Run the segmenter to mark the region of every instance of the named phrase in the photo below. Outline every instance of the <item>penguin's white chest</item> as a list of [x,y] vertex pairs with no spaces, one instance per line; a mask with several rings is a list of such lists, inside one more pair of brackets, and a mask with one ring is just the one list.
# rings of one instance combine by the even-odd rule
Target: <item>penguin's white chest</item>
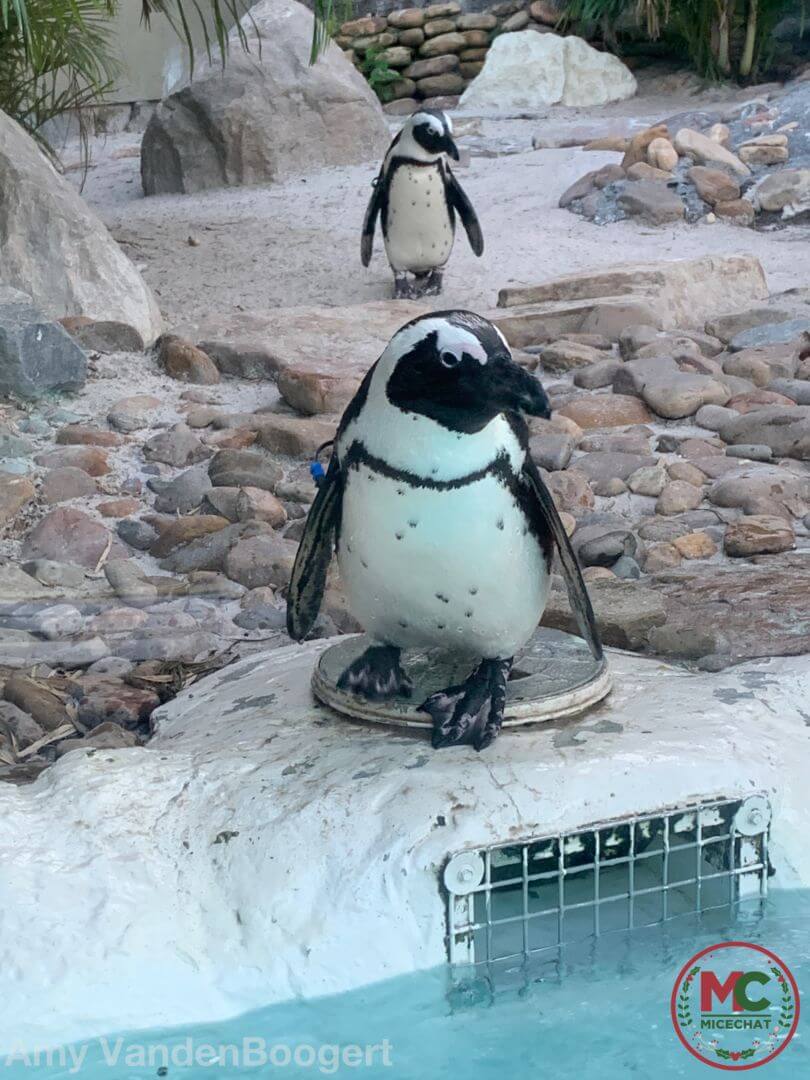
[[418,166],[403,164],[396,168],[390,183],[386,224],[385,247],[390,266],[397,271],[425,272],[444,265],[451,254],[454,240],[454,223],[446,202],[443,178],[437,166]]
[[373,639],[405,648],[435,646],[488,658],[511,657],[523,646],[536,628],[545,606],[548,589],[548,572],[545,558],[512,494],[497,478],[489,476],[463,487],[439,490],[416,487],[382,476],[363,465],[350,471],[345,483],[339,553],[340,575],[353,613]]

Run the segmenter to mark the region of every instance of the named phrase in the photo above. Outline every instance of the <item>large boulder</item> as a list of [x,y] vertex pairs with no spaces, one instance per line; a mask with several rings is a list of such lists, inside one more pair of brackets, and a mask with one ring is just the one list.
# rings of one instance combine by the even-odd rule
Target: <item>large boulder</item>
[[573,106],[592,106],[629,98],[636,93],[637,83],[629,69],[615,56],[595,50],[581,38],[528,31],[504,34],[496,38],[487,55],[484,68],[462,97],[460,106],[467,110],[495,111],[538,110],[557,103]]
[[97,216],[92,212],[68,181],[59,175],[29,135],[6,115],[0,112],[0,283],[25,292],[51,319],[73,314],[130,324],[148,344],[158,336],[161,328],[160,314],[151,291]]
[[149,123],[142,143],[141,168],[144,194],[190,193],[212,188],[254,184],[282,180],[314,168],[376,160],[384,155],[390,138],[379,101],[361,75],[334,44],[314,65],[309,64],[313,15],[297,0],[261,0],[242,21],[251,49],[245,53],[232,31],[232,44],[225,72],[216,61],[204,65],[192,83],[163,100]]

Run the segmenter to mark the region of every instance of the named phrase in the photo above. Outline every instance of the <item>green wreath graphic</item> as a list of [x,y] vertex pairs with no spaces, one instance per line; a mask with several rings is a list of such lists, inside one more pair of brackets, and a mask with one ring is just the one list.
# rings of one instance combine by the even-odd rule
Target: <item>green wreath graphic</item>
[[[795,1015],[795,1003],[790,985],[783,972],[775,966],[769,967],[781,988],[782,999],[778,1023],[773,1030],[765,1044],[775,1045],[777,1035],[790,1029]],[[683,1029],[693,1028],[693,1019],[691,1011],[690,994],[691,986],[695,977],[701,970],[700,966],[694,966],[686,975],[681,985],[676,1004],[677,1017]],[[737,1051],[730,1051],[716,1046],[711,1048],[719,1059],[729,1061],[745,1061],[751,1059],[760,1048],[759,1044]],[[695,1027],[693,1033],[696,1041],[704,1047],[702,1032]]]

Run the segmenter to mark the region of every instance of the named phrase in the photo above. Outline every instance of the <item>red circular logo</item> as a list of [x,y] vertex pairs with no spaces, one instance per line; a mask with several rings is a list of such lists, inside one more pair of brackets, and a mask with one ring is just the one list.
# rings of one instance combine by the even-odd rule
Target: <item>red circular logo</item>
[[683,966],[675,982],[671,998],[671,1014],[676,1033],[687,1050],[700,1061],[719,1069],[732,1070],[752,1069],[771,1061],[787,1047],[797,1029],[800,1008],[798,987],[790,970],[774,953],[761,946],[743,942],[732,941],[718,943],[698,952]]

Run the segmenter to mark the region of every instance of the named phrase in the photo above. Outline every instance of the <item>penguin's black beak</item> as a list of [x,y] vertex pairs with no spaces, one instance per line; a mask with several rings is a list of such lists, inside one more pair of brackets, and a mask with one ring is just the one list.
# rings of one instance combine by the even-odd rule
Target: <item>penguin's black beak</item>
[[454,141],[450,135],[446,135],[442,138],[441,149],[450,157],[459,162],[459,151]]
[[499,411],[518,412],[547,419],[551,416],[550,402],[540,381],[513,361],[506,353],[493,356],[485,367],[484,378],[491,403],[498,406]]

